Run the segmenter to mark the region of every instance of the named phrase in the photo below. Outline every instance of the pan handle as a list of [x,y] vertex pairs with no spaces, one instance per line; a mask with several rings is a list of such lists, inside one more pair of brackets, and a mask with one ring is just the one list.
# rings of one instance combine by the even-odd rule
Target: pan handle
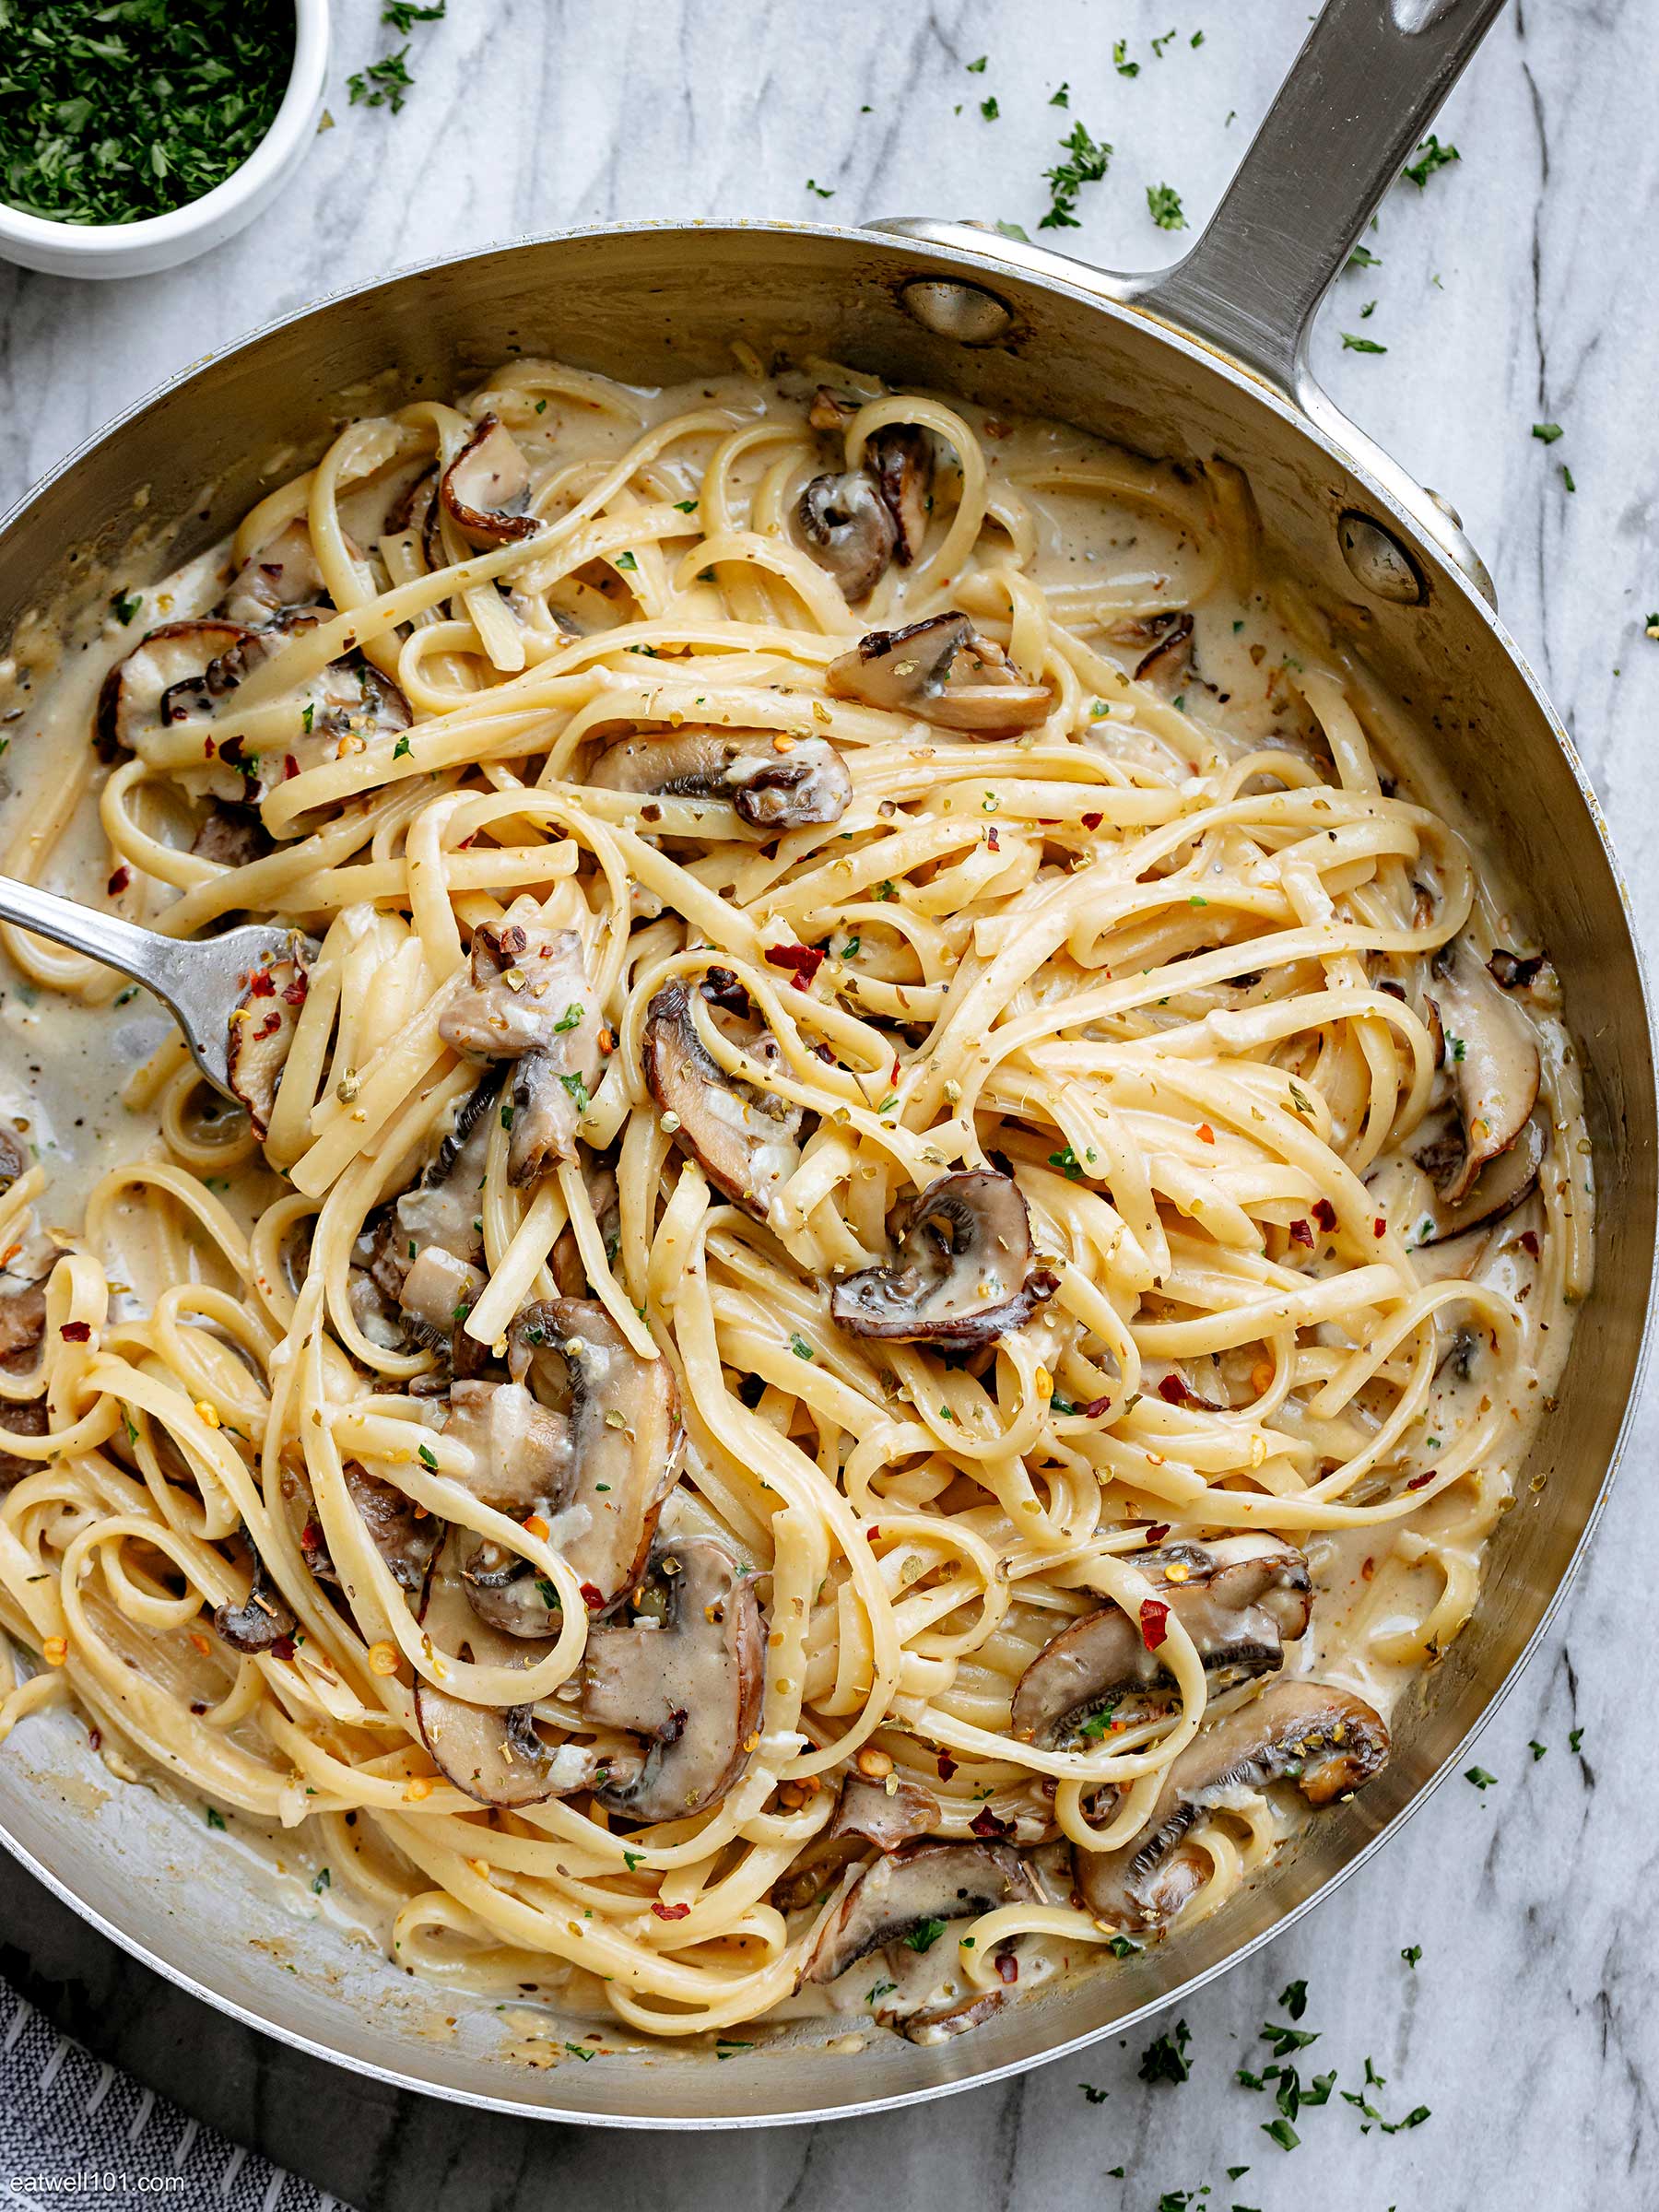
[[1312,319],[1370,220],[1505,0],[1328,0],[1209,224],[1183,259],[1168,269],[1135,275],[1102,271],[1042,248],[988,235],[975,226],[902,220],[875,226],[927,242],[957,245],[1134,305],[1218,347],[1275,387],[1382,483],[1489,599],[1491,580],[1453,511],[1385,454],[1334,406],[1312,375],[1306,352]]

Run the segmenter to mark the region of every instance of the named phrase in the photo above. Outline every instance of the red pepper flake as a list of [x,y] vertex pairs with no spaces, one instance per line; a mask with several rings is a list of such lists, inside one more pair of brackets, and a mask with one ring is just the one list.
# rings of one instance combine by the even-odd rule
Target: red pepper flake
[[1162,1378],[1158,1386],[1159,1394],[1167,1403],[1179,1406],[1192,1399],[1193,1394],[1188,1386],[1179,1375],[1171,1373]]
[[1145,1647],[1150,1652],[1159,1648],[1167,1637],[1167,1622],[1170,1607],[1168,1604],[1155,1599],[1142,1601],[1139,1616],[1142,1638]]
[[1142,1533],[1147,1545],[1157,1545],[1169,1535],[1171,1524],[1152,1524],[1146,1527]]
[[1537,1234],[1535,1230],[1529,1230],[1520,1235],[1519,1241],[1522,1247],[1535,1259],[1539,1256],[1540,1245]]
[[792,971],[794,987],[805,992],[816,974],[825,957],[824,948],[797,945],[769,947],[764,953],[767,963]]
[[255,1034],[256,1041],[262,1041],[276,1033],[282,1026],[282,1017],[274,1007],[265,1017]]
[[284,755],[284,781],[297,777],[300,771],[297,757],[290,752]]
[[880,1534],[879,1527],[872,1524],[866,1532],[866,1540],[873,1545],[879,1540]]
[[273,979],[268,970],[259,970],[251,976],[248,986],[250,994],[256,997],[268,997],[274,995],[275,986]]
[[580,1585],[580,1594],[586,1607],[591,1611],[596,1611],[602,1609],[606,1602],[602,1592],[594,1585],[590,1583],[584,1583]]
[[117,867],[109,877],[107,885],[107,894],[112,897],[117,896],[127,888],[131,880],[131,872],[128,866],[122,865]]
[[1335,1210],[1329,1199],[1321,1198],[1315,1201],[1312,1210],[1314,1221],[1321,1230],[1328,1233],[1334,1231],[1338,1224]]
[[651,1910],[657,1917],[669,1922],[678,1921],[689,1916],[691,1906],[686,1902],[665,1904],[660,1900],[653,1900]]
[[1372,1230],[1373,1236],[1378,1239],[1382,1238],[1386,1231],[1386,1224],[1384,1217],[1378,1217],[1373,1219]]
[[89,1324],[82,1320],[61,1324],[60,1336],[70,1342],[84,1343],[89,1340],[91,1332]]
[[941,1750],[937,1755],[936,1764],[939,1779],[947,1783],[957,1773],[959,1763],[947,1751]]
[[277,1638],[270,1648],[272,1656],[281,1661],[292,1661],[295,1655],[295,1646],[292,1637],[284,1635]]
[[309,989],[309,977],[305,970],[298,970],[293,979],[284,989],[281,994],[287,1004],[298,1007],[305,1002]]
[[1214,1130],[1208,1123],[1201,1123],[1197,1127],[1196,1135],[1201,1141],[1213,1146],[1216,1141]]
[[103,1741],[101,1730],[95,1725],[88,1726],[88,1747],[95,1752],[100,1749]]
[[1406,1487],[1408,1491],[1416,1491],[1422,1488],[1434,1479],[1434,1470],[1429,1470],[1408,1480]]
[[1360,1571],[1361,1579],[1369,1583],[1374,1576],[1374,1556],[1368,1555],[1362,1563]]
[[1110,1408],[1112,1401],[1110,1394],[1088,1402],[1083,1408],[1086,1418],[1101,1418]]
[[996,852],[1000,850],[998,831],[994,825],[988,831],[988,846],[991,851]]
[[820,1041],[814,1048],[816,1055],[828,1064],[833,1065],[839,1065],[832,1048],[827,1041]]
[[995,1962],[1000,1980],[1006,1984],[1013,1984],[1018,1980],[1018,1959],[1011,1951],[1004,1951],[997,1955]]
[[1081,818],[1082,827],[1091,831],[1100,829],[1103,820],[1103,815],[1099,812],[1085,813]]
[[1289,1224],[1288,1234],[1291,1243],[1312,1249],[1314,1245],[1315,1240],[1311,1224],[1304,1218],[1297,1218]]
[[1013,1832],[1013,1822],[1000,1818],[986,1804],[970,1823],[971,1833],[981,1839],[989,1841],[1006,1837]]
[[204,739],[204,755],[205,759],[210,759],[214,757],[216,749],[216,744],[210,735]]

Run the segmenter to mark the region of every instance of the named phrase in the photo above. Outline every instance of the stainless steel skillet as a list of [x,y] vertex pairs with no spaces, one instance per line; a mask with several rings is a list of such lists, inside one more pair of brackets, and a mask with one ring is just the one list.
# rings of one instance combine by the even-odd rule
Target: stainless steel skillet
[[734,336],[767,354],[818,350],[962,393],[1005,412],[1051,413],[1152,453],[1233,459],[1250,471],[1265,533],[1339,609],[1381,674],[1433,733],[1440,794],[1485,828],[1488,858],[1522,890],[1560,970],[1585,1065],[1599,1195],[1595,1279],[1561,1385],[1499,1534],[1477,1615],[1401,1717],[1394,1762],[1360,1798],[1321,1818],[1302,1843],[1223,1912],[1177,1939],[1006,2013],[945,2050],[921,2050],[873,2030],[865,2049],[832,2053],[813,2039],[726,2061],[674,2051],[532,2071],[491,2006],[414,1983],[275,1890],[251,1852],[167,1796],[111,1786],[71,1720],[31,1720],[0,1755],[0,1831],[18,1856],[114,1939],[222,2008],[322,2055],[410,2087],[524,2114],[656,2125],[714,2125],[840,2115],[927,2097],[1036,2063],[1124,2025],[1218,1972],[1360,1863],[1434,1784],[1500,1697],[1550,1614],[1600,1506],[1641,1360],[1654,1252],[1655,1074],[1641,965],[1597,808],[1562,730],[1488,605],[1489,582],[1453,517],[1342,419],[1308,377],[1303,340],[1323,292],[1497,9],[1493,0],[1333,0],[1213,223],[1181,266],[1152,278],[1113,276],[969,229],[912,223],[871,232],[776,226],[641,228],[535,241],[408,273],[293,318],[171,384],[70,460],[0,527],[0,639],[136,541],[139,523],[183,517],[169,562],[225,530],[267,486],[263,466],[286,447],[290,467],[319,450],[341,415],[455,387],[515,350],[552,353],[645,382],[724,366]]

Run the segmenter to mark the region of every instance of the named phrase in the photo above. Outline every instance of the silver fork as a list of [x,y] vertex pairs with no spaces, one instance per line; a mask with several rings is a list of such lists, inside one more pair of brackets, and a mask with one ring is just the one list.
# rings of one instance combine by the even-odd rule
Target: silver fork
[[290,954],[299,932],[277,925],[248,924],[194,942],[171,938],[7,876],[0,875],[0,922],[14,923],[119,971],[154,994],[170,1009],[202,1075],[226,1096],[234,1097],[226,1065],[231,1016],[255,969]]

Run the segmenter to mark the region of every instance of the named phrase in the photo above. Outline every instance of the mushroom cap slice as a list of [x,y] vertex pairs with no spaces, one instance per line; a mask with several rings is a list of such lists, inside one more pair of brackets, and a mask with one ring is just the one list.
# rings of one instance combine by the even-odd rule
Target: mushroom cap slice
[[892,517],[896,531],[895,557],[900,566],[909,567],[920,550],[926,530],[934,477],[934,450],[931,436],[919,426],[898,424],[884,427],[870,437],[865,449],[866,465],[873,471],[878,490]]
[[474,547],[493,547],[530,537],[543,527],[538,519],[525,512],[531,488],[530,467],[515,440],[494,414],[486,414],[440,478],[438,500],[464,538]]
[[325,594],[324,582],[306,522],[296,516],[257,550],[232,577],[222,604],[225,616],[229,621],[260,627],[281,610],[316,605]]
[[557,1634],[561,1616],[556,1589],[532,1564],[502,1546],[485,1539],[461,1559],[459,1570],[468,1602],[477,1618],[507,1636],[521,1639],[547,1639]]
[[1034,1900],[1040,1893],[1020,1852],[1002,1841],[943,1841],[920,1845],[877,1858],[853,1882],[820,1928],[802,1971],[802,1981],[817,1983],[831,1983],[871,1951],[905,1938],[935,1921],[946,1924],[979,1915],[1012,1902]]
[[109,759],[137,749],[145,734],[187,717],[191,711],[182,703],[184,691],[211,682],[211,673],[223,656],[247,642],[255,633],[243,624],[218,618],[173,620],[152,629],[136,647],[111,668],[100,689],[95,714],[94,736],[100,757]]
[[483,1257],[483,1238],[478,1225],[492,1113],[501,1088],[501,1071],[492,1070],[459,1105],[450,1130],[442,1138],[417,1184],[395,1199],[393,1209],[402,1247],[398,1265],[433,1246],[476,1266]]
[[862,468],[841,473],[830,472],[812,478],[802,492],[796,510],[801,536],[811,558],[831,576],[849,603],[865,598],[885,571],[898,545],[899,532],[893,511],[871,474]]
[[[477,1706],[452,1696],[418,1677],[414,1691],[415,1716],[425,1746],[440,1771],[462,1792],[483,1804],[511,1808],[529,1805],[590,1786],[601,1761],[590,1746],[571,1744],[550,1745],[536,1733],[533,1706]],[[534,1644],[504,1635],[475,1616],[447,1564],[447,1551],[429,1574],[418,1618],[436,1647],[479,1664],[521,1671],[536,1665],[553,1647],[550,1641]]]
[[689,1535],[653,1546],[644,1579],[662,1596],[663,1618],[590,1630],[582,1701],[584,1720],[644,1736],[649,1745],[637,1769],[624,1775],[612,1759],[609,1777],[597,1783],[594,1795],[609,1811],[642,1822],[678,1820],[704,1811],[723,1799],[741,1776],[757,1744],[764,1683],[764,1645],[758,1600],[729,1547],[713,1535]]
[[[28,1400],[0,1399],[0,1436],[6,1434],[29,1437],[43,1437],[51,1433],[48,1402],[43,1396]],[[0,1449],[0,1490],[39,1471],[44,1463]]]
[[823,738],[786,740],[788,750],[781,752],[772,735],[688,725],[656,736],[633,736],[612,745],[595,760],[586,779],[590,786],[665,796],[717,798],[729,801],[741,820],[769,833],[839,820],[852,799],[852,779],[835,748]]
[[226,1065],[230,1088],[248,1111],[256,1138],[265,1141],[280,1078],[307,994],[309,978],[301,948],[297,945],[294,954],[254,970],[229,1021]]
[[555,1503],[564,1525],[556,1525],[552,1540],[582,1583],[591,1611],[603,1611],[633,1586],[647,1559],[662,1505],[677,1480],[684,1434],[673,1371],[665,1359],[643,1359],[627,1342],[606,1310],[595,1302],[556,1298],[523,1309],[509,1331],[509,1365],[516,1379],[529,1373],[538,1394],[568,1395],[567,1429],[569,1477]]
[[242,867],[272,852],[276,848],[255,807],[232,802],[214,801],[196,832],[190,849],[194,855],[206,858],[222,866]]
[[[730,1078],[708,1051],[695,1029],[688,984],[677,976],[653,995],[643,1025],[641,1056],[643,1077],[658,1106],[677,1117],[674,1138],[724,1194],[759,1220],[767,1221],[774,1194],[798,1165],[802,1110],[744,1080]],[[769,1030],[742,1040],[750,1059],[778,1060],[782,1053]]]
[[896,631],[870,631],[851,653],[831,662],[825,676],[830,693],[970,734],[997,735],[1033,726],[1047,718],[1055,701],[1046,686],[1025,684],[1008,663],[1001,648],[977,632],[967,616],[953,610]]
[[1029,1210],[1012,1177],[993,1170],[958,1171],[935,1180],[912,1204],[900,1239],[897,1264],[863,1270],[835,1285],[830,1304],[833,1322],[856,1335],[899,1341],[936,1341],[957,1346],[982,1345],[1026,1324],[1040,1299],[1051,1296],[1058,1281],[1048,1269],[1031,1269]]
[[1437,1003],[1452,1066],[1465,1145],[1461,1166],[1441,1188],[1444,1202],[1454,1207],[1464,1200],[1486,1164],[1512,1147],[1533,1112],[1539,1088],[1541,1063],[1536,1033],[1522,1010],[1465,947],[1444,947],[1435,964]]
[[[1451,1203],[1437,1190],[1431,1206],[1423,1218],[1430,1233],[1418,1235],[1418,1247],[1442,1245],[1480,1226],[1496,1221],[1520,1206],[1534,1189],[1549,1148],[1548,1124],[1544,1112],[1534,1110],[1512,1144],[1484,1165],[1460,1202]],[[1430,1154],[1418,1157],[1427,1171],[1433,1147]]]
[[269,1574],[265,1560],[255,1547],[249,1597],[238,1606],[228,1602],[215,1608],[212,1623],[220,1638],[235,1651],[247,1656],[267,1653],[295,1634],[296,1618]]
[[1113,641],[1147,646],[1134,670],[1134,680],[1171,689],[1191,671],[1194,619],[1191,611],[1182,610],[1134,618],[1118,626],[1110,633]]
[[[1277,1669],[1283,1663],[1283,1641],[1304,1632],[1312,1606],[1312,1584],[1305,1556],[1278,1539],[1246,1535],[1208,1544],[1180,1542],[1131,1557],[1186,1629],[1203,1663],[1211,1697],[1238,1683]],[[1080,1617],[1050,1641],[1022,1675],[1012,1700],[1011,1734],[1048,1749],[1075,1736],[1089,1714],[1132,1700],[1142,1708],[1151,1694],[1174,1686],[1159,1652],[1147,1648],[1138,1623],[1115,1604]]]
[[556,1513],[572,1488],[575,1453],[571,1422],[565,1414],[544,1405],[521,1382],[463,1378],[451,1384],[445,1439],[464,1447],[470,1463],[453,1477],[482,1502],[519,1521],[533,1512]]
[[826,1836],[831,1840],[862,1839],[875,1843],[884,1853],[895,1852],[904,1844],[934,1831],[943,1816],[939,1801],[929,1789],[892,1776],[896,1787],[853,1775],[846,1780]]
[[1308,1679],[1276,1682],[1257,1700],[1203,1729],[1169,1768],[1151,1813],[1135,1838],[1112,1853],[1074,1849],[1075,1876],[1086,1908],[1100,1924],[1120,1927],[1156,1927],[1170,1921],[1202,1886],[1209,1861],[1186,1840],[1201,1817],[1242,1792],[1258,1791],[1285,1779],[1294,1780],[1310,1804],[1317,1806],[1359,1787],[1380,1771],[1389,1754],[1389,1732],[1373,1708],[1351,1693]]

